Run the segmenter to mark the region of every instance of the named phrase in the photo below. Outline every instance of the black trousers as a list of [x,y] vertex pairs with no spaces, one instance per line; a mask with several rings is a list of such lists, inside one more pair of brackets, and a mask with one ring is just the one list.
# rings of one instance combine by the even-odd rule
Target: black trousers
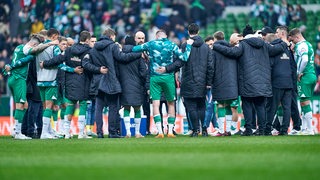
[[[292,89],[291,98],[291,116],[293,123],[293,129],[300,131],[301,129],[301,120],[300,113],[298,108],[297,97],[297,91],[293,90]],[[273,127],[279,131],[280,131],[280,123],[277,115],[274,121],[273,126]]]
[[279,105],[281,101],[281,103],[283,111],[283,121],[281,125],[280,126],[280,132],[286,133],[288,131],[289,123],[290,125],[291,108],[292,94],[291,96],[292,90],[293,89],[285,89],[273,88],[273,96],[269,98],[268,97],[267,106],[267,117],[266,128],[266,132],[271,132],[275,114],[276,114]]
[[252,133],[252,128],[253,121],[255,118],[253,114],[253,109],[257,110],[256,111],[258,122],[259,130],[262,131],[263,134],[265,129],[266,115],[266,97],[258,96],[260,97],[241,97],[242,103],[243,114],[245,119],[245,128],[247,133]]
[[[22,133],[30,137],[35,137],[35,132],[38,138],[39,137],[40,137],[42,130],[42,122],[43,106],[41,101],[34,101],[30,99],[28,99],[28,109],[25,114],[23,119],[22,126]],[[35,129],[35,124],[37,127],[37,129]]]
[[145,97],[142,107],[143,107],[144,116],[145,114],[146,118],[146,126],[147,130],[146,128],[147,133],[150,132],[150,101],[149,96],[146,92]]
[[202,98],[184,98],[184,103],[186,107],[188,115],[190,119],[191,129],[195,132],[200,130],[200,126],[199,119],[202,125],[204,124],[206,106],[205,103],[205,97]]
[[120,94],[107,94],[100,91],[99,92],[96,98],[95,117],[97,128],[97,134],[103,134],[103,108],[107,106],[109,107],[108,116],[108,128],[109,134],[113,135],[117,134],[120,129],[120,118],[119,116],[120,104],[119,100]]

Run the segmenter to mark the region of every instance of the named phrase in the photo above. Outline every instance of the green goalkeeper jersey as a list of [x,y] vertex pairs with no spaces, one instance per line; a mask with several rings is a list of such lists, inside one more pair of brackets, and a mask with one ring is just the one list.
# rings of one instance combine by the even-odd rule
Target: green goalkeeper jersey
[[[302,79],[300,80],[304,83],[313,82],[316,78],[314,63],[314,52],[312,46],[309,42],[304,40],[304,41],[299,42],[296,44],[294,49],[295,53],[295,59],[297,63],[297,68],[299,73],[303,73]],[[300,69],[302,64],[302,56],[303,56],[306,55],[308,56],[308,61],[305,67],[302,72],[299,72]]]
[[[22,45],[17,46],[14,51],[13,58],[11,64],[12,65],[17,64],[20,59],[24,58],[31,53],[32,48],[30,47],[28,47],[22,44]],[[19,67],[12,69],[11,72],[12,76],[14,76],[16,78],[21,78],[25,80],[27,79],[29,63],[27,63]]]

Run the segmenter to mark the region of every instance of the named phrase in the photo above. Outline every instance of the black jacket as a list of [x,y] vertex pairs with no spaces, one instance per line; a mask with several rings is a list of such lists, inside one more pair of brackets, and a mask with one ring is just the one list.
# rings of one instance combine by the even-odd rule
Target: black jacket
[[27,81],[26,80],[27,86],[27,97],[28,101],[29,99],[35,101],[41,102],[40,91],[38,86],[37,85],[37,76],[36,65],[36,61],[34,60],[32,61],[31,61],[29,65]]
[[[216,51],[213,51],[213,60],[212,87],[212,99],[215,100],[226,100],[237,99],[238,97],[238,86],[237,59],[229,57],[226,56]],[[220,41],[215,42],[215,44],[219,44],[219,45],[227,47],[232,47],[229,43],[224,40]]]
[[[190,55],[186,63],[180,60],[177,60],[173,63],[165,67],[167,72],[172,72],[176,70],[182,66],[181,90],[180,92],[182,97],[189,98],[197,98],[206,96],[206,86],[211,86],[212,62],[212,50],[204,42],[200,36],[195,36],[191,38],[195,41],[193,42],[191,50]],[[182,51],[185,48],[185,44],[182,45]]]
[[117,66],[117,62],[128,62],[132,61],[141,57],[141,53],[125,53],[121,52],[119,46],[107,36],[103,36],[96,42],[92,51],[90,54],[92,61],[95,66],[104,66],[108,68],[108,73],[106,74],[93,75],[93,79],[92,80],[90,89],[91,93],[98,94],[98,89],[105,93],[110,94],[114,94],[121,93],[122,91],[120,83],[118,79],[119,74]]
[[279,54],[283,52],[285,47],[284,46],[285,43],[283,43],[273,46],[264,42],[262,39],[255,37],[250,37],[246,36],[245,39],[240,42],[238,46],[232,48],[215,44],[214,43],[213,49],[229,57],[238,58],[238,75],[239,91],[239,95],[245,97],[260,97],[258,96],[267,97],[272,97],[271,72],[271,64],[269,56],[274,56]]
[[[270,57],[270,59],[272,63],[272,87],[275,88],[283,89],[288,88],[293,88],[292,73],[293,73],[291,67],[290,51],[287,50],[276,56]],[[273,45],[280,44],[282,41],[279,39],[277,39],[273,41],[270,43]]]
[[[146,65],[144,61],[140,56],[137,60],[130,62],[124,62],[118,63],[119,72],[120,74],[119,78],[122,89],[121,100],[121,105],[135,106],[139,106],[143,104],[145,93],[144,95],[144,90],[146,83],[146,79],[147,69]],[[133,46],[131,45],[126,45],[124,46],[123,47],[123,52],[128,53],[129,51],[130,53]]]
[[[67,99],[72,100],[87,100],[89,97],[89,89],[90,81],[89,77],[90,72],[84,71],[84,73],[80,74],[75,73],[65,72],[65,95]],[[64,55],[57,56],[51,61],[47,61],[43,63],[44,67],[50,67],[63,63],[64,61],[66,65],[72,68],[74,68],[78,66],[82,66],[82,62],[84,58],[89,52],[91,48],[87,44],[83,44],[77,43],[72,46],[66,50]]]

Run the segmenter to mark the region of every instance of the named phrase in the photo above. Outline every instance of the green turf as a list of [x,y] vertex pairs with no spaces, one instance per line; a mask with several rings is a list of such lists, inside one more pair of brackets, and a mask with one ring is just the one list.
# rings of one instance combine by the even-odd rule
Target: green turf
[[320,136],[260,137],[241,137],[237,136],[227,137],[192,138],[181,136],[174,139],[156,139],[150,136],[143,139],[94,139],[80,140],[76,139],[66,140],[14,140],[9,137],[0,137],[0,180],[44,179],[46,180],[79,179],[148,179],[152,180],[159,179],[163,180],[172,179],[236,179],[286,179],[290,180],[297,179],[320,179]]

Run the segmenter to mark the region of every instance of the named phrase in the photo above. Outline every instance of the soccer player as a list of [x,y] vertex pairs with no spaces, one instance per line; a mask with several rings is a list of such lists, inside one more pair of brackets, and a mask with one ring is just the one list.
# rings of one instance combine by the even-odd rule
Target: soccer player
[[6,65],[6,71],[9,72],[10,70],[10,76],[8,79],[8,85],[12,93],[16,108],[14,114],[15,124],[15,128],[14,139],[32,139],[26,136],[21,133],[21,127],[23,118],[28,106],[26,95],[27,88],[26,84],[26,80],[28,73],[28,64],[34,57],[29,55],[37,53],[50,46],[58,44],[58,41],[53,41],[49,43],[38,45],[41,41],[40,37],[36,35],[31,35],[30,39],[27,44],[21,44],[15,48],[12,62],[10,65]]
[[150,63],[150,93],[152,101],[153,107],[153,115],[156,126],[158,130],[158,134],[155,138],[164,138],[164,137],[161,125],[161,118],[159,109],[161,94],[162,91],[164,91],[166,98],[168,102],[168,137],[176,137],[173,133],[173,129],[175,121],[175,84],[174,73],[165,73],[161,74],[155,71],[159,68],[173,62],[173,55],[176,55],[180,59],[186,62],[190,54],[191,46],[193,40],[188,39],[188,44],[186,47],[186,51],[183,53],[180,51],[177,45],[167,39],[166,31],[162,30],[158,30],[156,34],[156,40],[150,41],[141,45],[134,46],[132,50],[134,52],[141,52],[146,51],[149,53]]
[[298,91],[299,96],[302,115],[302,127],[301,134],[306,135],[314,135],[312,124],[312,111],[310,103],[310,100],[313,95],[314,89],[317,79],[315,72],[314,63],[314,52],[311,44],[307,41],[305,39],[298,28],[293,28],[289,33],[290,40],[295,44],[294,51],[294,56],[297,63],[297,69]]

